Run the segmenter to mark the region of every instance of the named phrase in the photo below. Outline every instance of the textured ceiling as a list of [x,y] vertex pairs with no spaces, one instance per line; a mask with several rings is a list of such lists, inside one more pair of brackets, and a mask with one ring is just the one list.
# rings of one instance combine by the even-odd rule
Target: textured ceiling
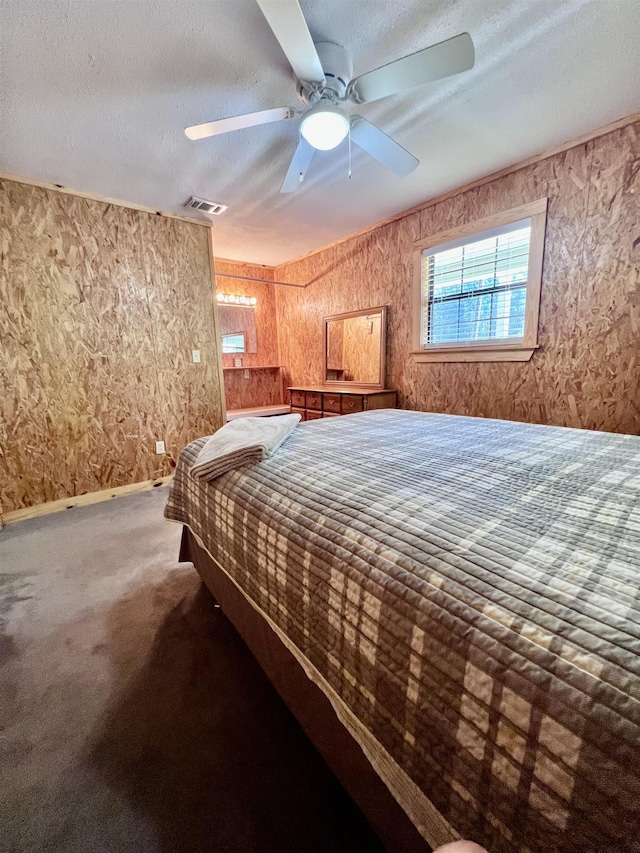
[[185,215],[187,197],[197,195],[229,205],[229,210],[214,222],[214,245],[219,256],[271,264],[291,259],[453,188],[640,109],[640,0],[305,0],[301,4],[314,39],[338,42],[351,51],[355,75],[467,30],[477,47],[474,70],[358,109],[418,157],[422,164],[406,179],[397,178],[357,148],[353,153],[353,179],[347,180],[347,146],[317,154],[301,190],[290,196],[279,195],[279,188],[298,140],[297,120],[243,130],[192,143],[183,134],[184,126],[248,111],[297,104],[289,66],[254,0],[81,0],[0,0],[0,100],[0,171]]

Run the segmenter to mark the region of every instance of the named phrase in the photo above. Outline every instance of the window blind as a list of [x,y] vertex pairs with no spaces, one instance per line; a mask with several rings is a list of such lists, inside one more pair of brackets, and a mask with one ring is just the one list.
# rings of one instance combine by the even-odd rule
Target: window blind
[[520,222],[509,228],[476,236],[461,244],[450,244],[423,252],[422,273],[423,313],[423,340],[426,346],[496,340],[522,340],[524,332],[525,312],[531,225]]

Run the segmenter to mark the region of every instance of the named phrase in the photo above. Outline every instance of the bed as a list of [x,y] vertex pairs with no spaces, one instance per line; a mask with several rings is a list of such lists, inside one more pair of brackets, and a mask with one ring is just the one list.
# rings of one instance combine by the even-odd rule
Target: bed
[[184,526],[182,558],[191,560],[302,723],[391,850],[423,851],[459,837],[473,838],[494,853],[640,852],[640,437],[390,409],[302,423],[273,457],[225,474],[212,482],[198,482],[188,475],[206,438],[189,444],[180,457],[164,515]]

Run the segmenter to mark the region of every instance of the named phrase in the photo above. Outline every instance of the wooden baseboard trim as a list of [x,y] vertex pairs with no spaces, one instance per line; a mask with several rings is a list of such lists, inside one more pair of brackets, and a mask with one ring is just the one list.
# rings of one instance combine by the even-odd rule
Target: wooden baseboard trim
[[168,483],[173,479],[173,474],[156,479],[143,481],[128,485],[58,500],[5,513],[3,519],[5,524],[33,518],[80,506],[84,506],[108,500],[112,498],[128,495],[149,490]]

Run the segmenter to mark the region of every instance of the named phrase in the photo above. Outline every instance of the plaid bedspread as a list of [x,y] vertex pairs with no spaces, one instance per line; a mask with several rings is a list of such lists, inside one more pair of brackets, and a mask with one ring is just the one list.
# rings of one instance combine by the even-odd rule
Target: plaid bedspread
[[433,844],[461,835],[484,844],[492,852],[570,853],[640,851],[640,437],[388,409],[301,424],[273,458],[225,475],[213,483],[195,484],[187,474],[204,439],[189,445],[181,454],[165,515],[187,525],[299,657],[423,835]]

